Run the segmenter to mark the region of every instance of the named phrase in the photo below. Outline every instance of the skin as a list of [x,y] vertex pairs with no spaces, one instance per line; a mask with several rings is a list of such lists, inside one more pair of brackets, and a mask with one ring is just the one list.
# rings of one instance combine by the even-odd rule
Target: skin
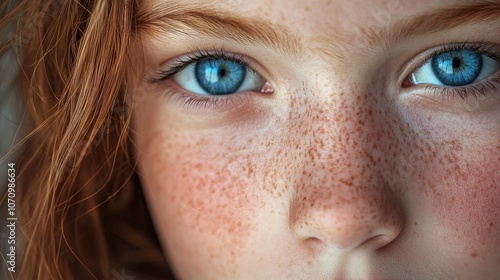
[[[161,84],[141,83],[137,92],[143,93],[134,105],[133,132],[142,184],[159,236],[172,267],[179,279],[498,279],[500,269],[500,93],[492,91],[478,98],[445,97],[423,91],[421,87],[401,87],[404,78],[417,68],[419,54],[444,42],[483,41],[498,44],[498,27],[482,24],[469,25],[456,29],[404,39],[389,46],[379,47],[353,43],[353,39],[373,16],[371,11],[388,11],[388,1],[264,1],[219,0],[212,4],[219,9],[288,26],[306,46],[299,57],[291,58],[268,46],[225,42],[207,36],[192,38],[180,34],[143,37],[141,52],[145,75],[156,69],[161,62],[171,60],[194,47],[211,50],[215,46],[223,46],[226,51],[245,54],[256,62],[251,66],[266,79],[275,91],[271,94],[250,91],[217,105],[189,105],[167,93],[173,88],[182,90],[172,79]],[[397,1],[402,8],[391,14],[392,21],[443,7],[452,7],[462,1],[408,1]],[[404,75],[397,74],[405,65],[409,65]],[[146,8],[156,0],[144,2]]]

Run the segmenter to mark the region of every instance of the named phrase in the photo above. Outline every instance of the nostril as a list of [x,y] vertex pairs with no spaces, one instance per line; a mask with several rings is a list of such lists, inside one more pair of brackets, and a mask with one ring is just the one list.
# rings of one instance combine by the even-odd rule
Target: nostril
[[361,244],[360,244],[358,248],[360,249],[379,250],[393,242],[395,238],[393,238],[387,235],[383,234],[379,234],[368,239]]
[[309,248],[313,250],[315,252],[320,251],[329,246],[322,240],[318,238],[314,237],[310,237],[306,239],[305,242]]

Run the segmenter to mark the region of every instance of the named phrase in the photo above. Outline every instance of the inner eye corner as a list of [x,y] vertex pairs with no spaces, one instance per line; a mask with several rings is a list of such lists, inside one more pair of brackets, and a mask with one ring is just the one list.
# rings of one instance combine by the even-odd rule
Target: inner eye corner
[[402,82],[401,85],[402,88],[409,88],[415,86],[415,85],[412,80],[411,77],[412,73],[408,75],[407,75]]
[[266,80],[260,91],[262,93],[268,95],[273,94],[275,90],[273,86]]

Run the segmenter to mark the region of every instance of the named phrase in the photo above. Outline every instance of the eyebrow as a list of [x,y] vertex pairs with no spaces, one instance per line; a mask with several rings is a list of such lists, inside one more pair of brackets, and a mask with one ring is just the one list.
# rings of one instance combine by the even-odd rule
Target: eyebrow
[[201,34],[224,40],[230,40],[244,44],[264,44],[292,57],[297,57],[304,49],[298,36],[294,35],[292,31],[287,27],[279,24],[274,24],[254,18],[237,16],[234,12],[217,10],[202,4],[192,5],[186,4],[172,3],[176,1],[162,1],[146,11],[139,11],[136,17],[136,24],[135,29],[140,32],[150,32],[162,34],[168,33],[170,34],[180,33],[189,36],[195,36]]
[[479,2],[469,5],[456,5],[459,7],[447,8],[443,8],[422,13],[407,19],[401,19],[387,27],[380,29],[378,32],[372,29],[363,29],[362,32],[368,41],[374,45],[393,44],[401,40],[421,35],[437,33],[461,26],[470,25],[485,22],[492,22],[496,21],[500,22],[500,3],[487,2]]
[[[285,26],[279,24],[267,22],[260,19],[240,16],[231,11],[214,9],[208,5],[199,4],[195,5],[175,3],[175,1],[161,1],[148,9],[139,10],[136,17],[136,30],[144,32],[152,32],[162,34],[180,33],[189,36],[196,36],[200,34],[224,40],[231,40],[240,43],[261,44],[269,46],[293,58],[300,56],[304,50],[304,45],[300,37]],[[361,28],[361,34],[370,47],[389,45],[407,38],[425,34],[430,34],[461,26],[483,22],[500,21],[500,3],[487,2],[462,5],[451,8],[443,8],[424,12],[411,17],[392,22],[375,30],[367,27]],[[330,47],[336,49],[335,43],[340,44],[338,40],[334,40],[330,38],[329,42],[334,42]]]

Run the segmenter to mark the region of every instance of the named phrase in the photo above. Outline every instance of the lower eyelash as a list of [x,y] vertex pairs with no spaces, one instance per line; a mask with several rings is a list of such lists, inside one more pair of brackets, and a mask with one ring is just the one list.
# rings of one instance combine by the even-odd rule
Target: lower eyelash
[[235,108],[235,106],[248,102],[248,93],[243,92],[241,93],[229,95],[224,95],[215,97],[211,97],[199,95],[194,94],[170,87],[163,93],[169,98],[174,98],[174,102],[188,109],[205,110],[221,110]]
[[462,99],[466,100],[471,97],[476,98],[490,94],[496,93],[500,94],[500,77],[495,77],[488,80],[484,80],[472,85],[460,87],[438,87],[430,85],[426,86],[425,90],[432,94],[436,94],[436,88],[439,95],[451,98],[457,95]]

